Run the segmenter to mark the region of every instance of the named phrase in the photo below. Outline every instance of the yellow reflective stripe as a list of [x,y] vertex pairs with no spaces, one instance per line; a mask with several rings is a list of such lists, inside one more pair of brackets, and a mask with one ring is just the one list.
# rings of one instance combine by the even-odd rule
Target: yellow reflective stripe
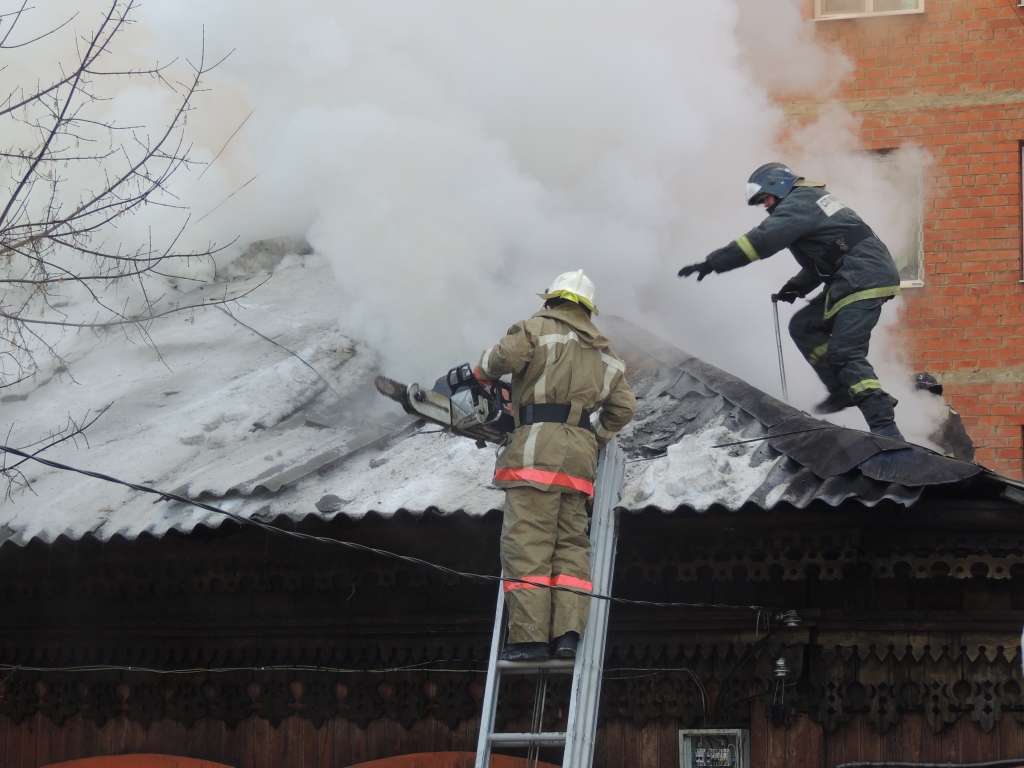
[[851,397],[853,397],[868,390],[877,389],[881,389],[880,381],[876,379],[865,379],[849,387],[849,393]]
[[821,362],[826,356],[828,349],[828,343],[826,342],[813,349],[808,355],[807,358],[808,362],[813,366]]
[[885,298],[900,295],[900,286],[886,286],[884,287],[872,288],[852,293],[844,297],[833,306],[829,306],[829,296],[826,295],[824,319],[829,319],[842,309],[847,306],[858,301],[880,298]]
[[494,347],[488,348],[483,354],[479,366],[481,375],[486,376],[490,376],[490,371],[489,367],[491,356],[497,348],[498,344]]
[[542,423],[534,423],[529,426],[528,436],[524,445],[523,468],[534,468],[536,447],[540,429]]
[[796,187],[818,187],[823,188],[827,185],[824,183],[809,181],[805,179],[798,179],[793,186]]
[[750,262],[756,261],[760,258],[756,250],[752,245],[746,235],[744,235],[735,240],[736,243],[748,258]]
[[540,336],[537,343],[541,346],[546,346],[560,343],[565,344],[571,341],[579,342],[580,340],[578,336],[575,332],[571,331],[566,334],[548,334]]
[[615,358],[607,354],[602,352],[601,357],[606,367],[604,377],[602,390],[597,399],[598,404],[602,403],[609,396],[611,385],[617,372],[625,373],[625,367],[623,363]]

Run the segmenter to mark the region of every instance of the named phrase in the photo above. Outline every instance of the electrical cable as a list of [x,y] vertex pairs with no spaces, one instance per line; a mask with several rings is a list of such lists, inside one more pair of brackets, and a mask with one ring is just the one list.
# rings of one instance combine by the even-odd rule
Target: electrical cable
[[1015,5],[1014,0],[1009,0],[1010,7],[1015,16],[1016,16],[1023,26],[1024,24],[1024,17],[1016,10],[1019,8],[1024,7],[1024,1]]
[[667,453],[663,453],[658,455],[650,457],[631,459],[625,461],[626,464],[641,463],[655,460],[667,457]]
[[[41,673],[81,673],[113,671],[166,675],[220,674],[240,672],[292,671],[299,672],[325,672],[343,674],[384,674],[394,672],[416,671],[472,674],[485,673],[488,667],[485,662],[482,667],[466,668],[430,667],[433,662],[422,662],[417,664],[367,669],[333,667],[325,665],[305,665],[301,664],[170,669],[163,669],[140,666],[99,664],[62,667],[50,667],[0,664],[0,671],[10,670],[10,674],[0,681],[0,686],[8,682],[17,671]],[[693,671],[688,668],[650,667],[613,667],[603,669],[603,674],[620,672],[641,673],[606,678],[610,680],[627,680],[653,676],[666,673],[679,673],[690,677],[698,687],[706,708],[708,694],[703,684]],[[748,699],[764,696],[764,692]],[[505,674],[517,674],[507,670]]]
[[754,438],[710,446],[713,448],[723,448],[743,444],[773,439],[781,437],[806,433],[816,431],[841,428],[837,425],[831,425],[824,427],[819,427],[811,428]]
[[[795,435],[816,431],[841,428],[837,425],[830,425],[823,427],[818,427],[753,438],[722,444],[712,445],[711,448],[721,448],[734,446],[749,443],[774,439],[786,436]],[[656,456],[650,457],[627,460],[627,464],[651,461],[661,458],[665,458],[667,454],[663,453]]]
[[[0,670],[12,670],[8,679],[17,671],[47,673],[58,672],[62,673],[77,672],[123,671],[167,675],[173,675],[209,673],[226,673],[248,671],[315,671],[341,673],[380,673],[397,672],[423,669],[432,662],[422,662],[417,664],[373,669],[341,668],[322,665],[304,665],[300,664],[288,665],[238,666],[218,668],[161,669],[128,665],[107,665],[103,664],[60,667],[38,667],[22,665],[12,665],[0,664]],[[449,669],[431,668],[426,671],[451,672],[475,672],[483,670],[467,669]]]
[[[722,699],[727,692],[729,687],[733,682],[741,668],[750,660],[754,658],[754,654],[781,628],[777,627],[767,632],[765,636],[749,646],[743,655],[734,666],[721,688],[719,695],[716,697],[714,709],[711,713],[711,723],[717,722],[719,711],[719,706]],[[734,702],[726,706],[736,706]]]
[[75,467],[26,453],[18,449],[0,445],[2,451],[38,462],[55,469],[73,472],[138,491],[159,496],[164,500],[173,500],[225,516],[243,525],[250,525],[273,533],[307,541],[339,546],[432,569],[452,576],[481,581],[521,584],[603,600],[613,603],[661,608],[708,609],[743,611],[774,611],[780,613],[784,611],[755,605],[736,605],[713,603],[660,602],[620,598],[588,592],[572,588],[538,583],[527,578],[521,579],[463,572],[411,556],[400,554],[358,543],[281,529],[267,523],[239,515],[209,504],[169,492],[119,479],[112,476]]

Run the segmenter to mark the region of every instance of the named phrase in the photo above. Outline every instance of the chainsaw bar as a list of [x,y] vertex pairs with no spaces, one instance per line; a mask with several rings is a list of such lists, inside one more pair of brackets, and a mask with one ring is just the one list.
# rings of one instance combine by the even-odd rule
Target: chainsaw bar
[[505,441],[508,432],[494,425],[482,424],[467,427],[461,420],[457,426],[453,421],[451,398],[432,390],[424,389],[415,383],[406,385],[380,375],[375,378],[376,389],[383,395],[401,404],[404,410],[412,415],[438,425],[455,434],[474,439],[480,448],[487,442],[499,444]]
[[377,376],[374,383],[380,393],[402,404],[404,410],[408,413],[450,429],[452,429],[451,402],[448,397],[433,391],[423,389],[417,384],[406,385],[383,376]]
[[411,413],[409,405],[408,387],[406,385],[378,374],[375,380],[375,386],[379,393],[403,405],[403,407],[407,412]]

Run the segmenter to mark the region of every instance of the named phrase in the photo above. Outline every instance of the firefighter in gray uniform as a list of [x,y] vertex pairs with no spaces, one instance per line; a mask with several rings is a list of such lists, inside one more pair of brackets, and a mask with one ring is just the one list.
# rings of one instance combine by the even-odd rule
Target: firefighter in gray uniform
[[725,247],[714,251],[702,262],[684,267],[678,273],[681,277],[696,273],[699,282],[711,272],[725,272],[770,256],[788,247],[802,268],[772,299],[791,303],[823,284],[825,289],[794,315],[789,326],[791,337],[829,391],[828,397],[815,408],[818,413],[834,413],[856,404],[873,433],[903,440],[895,421],[896,399],[884,391],[867,358],[870,336],[879,319],[883,303],[900,293],[900,276],[888,249],[860,217],[825,190],[824,185],[804,180],[783,164],[769,163],[754,171],[747,184],[748,205],[764,204],[770,215],[759,225]]

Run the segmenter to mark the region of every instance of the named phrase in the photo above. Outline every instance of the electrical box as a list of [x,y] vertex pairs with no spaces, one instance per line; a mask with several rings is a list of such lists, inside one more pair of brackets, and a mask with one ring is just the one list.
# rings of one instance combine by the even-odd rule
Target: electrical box
[[680,768],[750,768],[749,737],[749,730],[739,728],[695,729],[679,730],[680,745]]

